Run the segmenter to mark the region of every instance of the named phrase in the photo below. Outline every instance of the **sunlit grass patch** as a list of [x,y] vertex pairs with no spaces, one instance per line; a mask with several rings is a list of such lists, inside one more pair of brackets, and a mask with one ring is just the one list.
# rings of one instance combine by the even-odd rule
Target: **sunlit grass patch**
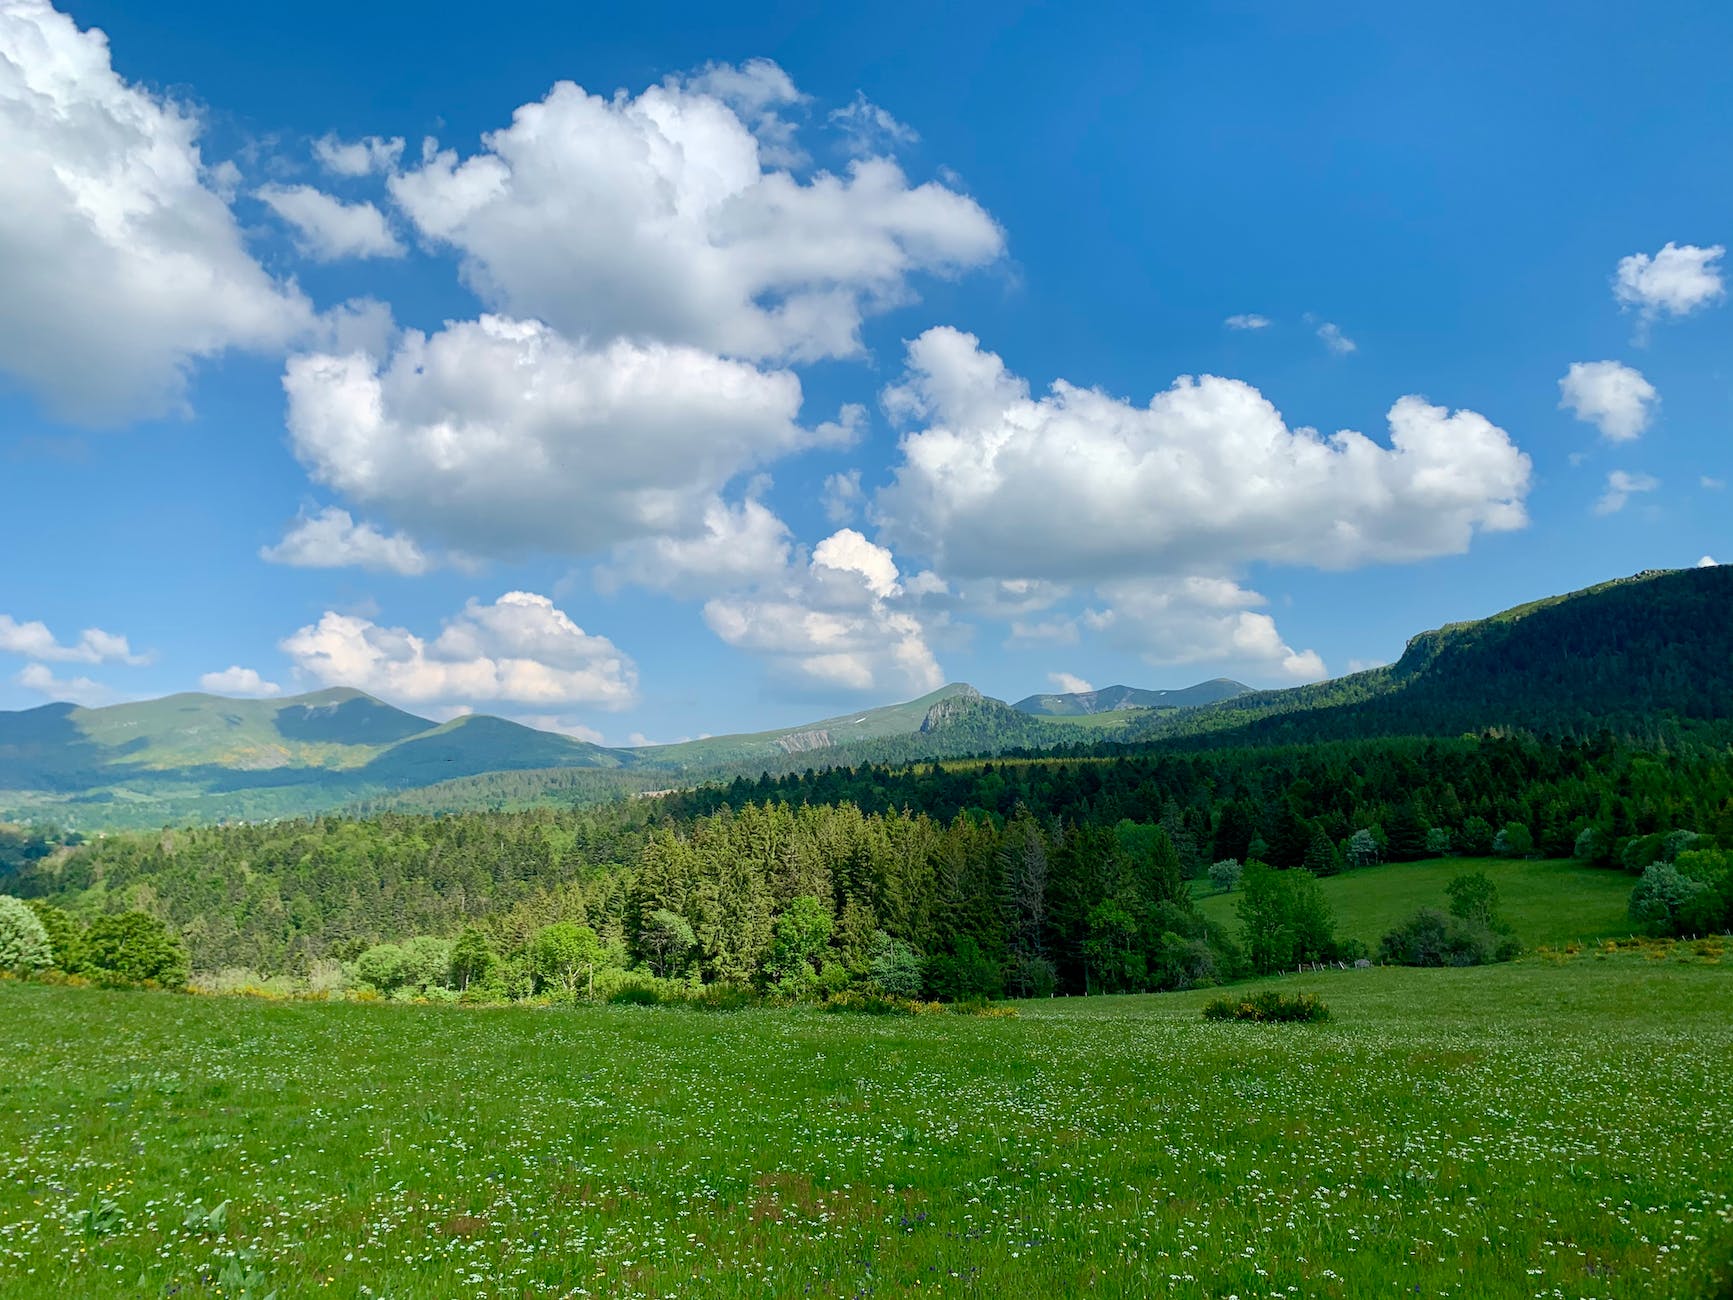
[[1231,993],[1321,993],[1333,1019],[1293,1030],[1204,1021],[1210,993],[1024,1002],[1015,1020],[946,1015],[827,1015],[812,1008],[747,1007],[723,1016],[638,1007],[489,1009],[199,998],[4,984],[0,996],[0,1296],[604,1296],[957,1295],[1260,1296],[1693,1296],[1733,1215],[1732,980],[1685,942],[1690,962],[1647,960],[1643,946],[1479,969],[1343,971],[1280,979]]

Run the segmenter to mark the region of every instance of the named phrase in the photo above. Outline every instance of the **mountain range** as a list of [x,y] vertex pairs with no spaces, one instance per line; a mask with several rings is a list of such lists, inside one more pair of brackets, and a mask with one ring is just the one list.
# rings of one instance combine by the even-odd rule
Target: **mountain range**
[[[308,813],[497,774],[574,772],[588,794],[621,793],[735,773],[962,752],[1011,744],[1035,746],[1065,743],[1102,713],[1045,719],[1019,713],[958,682],[917,699],[764,732],[719,736],[659,746],[608,748],[489,715],[470,714],[439,724],[352,689],[338,688],[276,700],[236,699],[195,692],[92,709],[60,703],[0,715],[0,818],[51,819],[92,830],[195,820],[250,819]],[[1179,691],[1126,693],[1191,701],[1216,695],[1208,684]],[[468,791],[453,791],[454,803],[468,803]],[[554,783],[573,789],[573,776]]]
[[406,799],[424,811],[555,798],[585,800],[764,771],[1110,744],[1274,744],[1381,734],[1449,735],[1486,728],[1716,735],[1733,729],[1733,567],[1645,573],[1415,636],[1396,664],[1288,690],[1258,691],[1224,678],[1170,691],[1116,686],[1090,692],[1032,695],[1009,706],[959,682],[914,700],[778,729],[637,748],[609,748],[482,714],[438,724],[348,688],[261,702],[190,693],[94,709],[59,703],[0,715],[0,819],[47,820],[86,829],[275,817]]

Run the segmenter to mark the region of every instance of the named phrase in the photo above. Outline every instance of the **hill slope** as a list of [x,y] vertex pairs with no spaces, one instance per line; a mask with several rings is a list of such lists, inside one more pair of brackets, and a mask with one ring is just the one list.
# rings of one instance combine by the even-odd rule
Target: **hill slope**
[[741,771],[786,770],[994,751],[1005,748],[1064,744],[1082,737],[1065,719],[1036,718],[986,696],[966,683],[953,683],[914,700],[767,732],[720,736],[629,751],[643,763],[682,776],[719,775]]
[[100,708],[53,704],[21,712],[0,712],[0,810],[98,826],[146,825],[187,818],[281,815],[337,806],[370,792],[398,790],[481,773],[514,769],[574,767],[616,769],[635,761],[628,755],[492,717],[469,716],[441,725],[386,704],[357,690],[336,689],[277,700],[239,700],[195,693]]
[[774,730],[706,737],[697,740],[642,747],[632,752],[656,764],[680,770],[759,759],[775,759],[793,754],[835,749],[856,741],[917,733],[933,705],[956,697],[979,698],[981,694],[968,684],[952,683],[917,699]]
[[1208,734],[1227,743],[1293,743],[1383,735],[1452,735],[1492,728],[1516,728],[1556,734],[1585,734],[1603,730],[1647,740],[1688,733],[1710,737],[1733,733],[1733,566],[1644,573],[1517,607],[1479,621],[1448,625],[1413,637],[1397,663],[1310,686],[1248,694],[1180,714],[1139,717],[1126,734],[1137,741]]
[[[1318,885],[1334,916],[1338,938],[1360,940],[1374,953],[1382,936],[1422,907],[1445,909],[1448,905],[1446,887],[1453,878],[1473,871],[1486,875],[1497,887],[1500,914],[1526,948],[1629,935],[1632,927],[1628,911],[1632,877],[1566,860],[1513,860],[1448,858],[1359,868],[1349,873],[1321,878]],[[1241,929],[1236,909],[1240,894],[1215,892],[1202,881],[1193,887],[1201,912],[1237,935]]]
[[1178,709],[1204,706],[1251,692],[1252,688],[1231,679],[1219,678],[1185,688],[1170,690],[1151,690],[1118,685],[1087,692],[1031,695],[1011,706],[1020,712],[1053,717],[1071,717],[1115,712],[1133,709]]

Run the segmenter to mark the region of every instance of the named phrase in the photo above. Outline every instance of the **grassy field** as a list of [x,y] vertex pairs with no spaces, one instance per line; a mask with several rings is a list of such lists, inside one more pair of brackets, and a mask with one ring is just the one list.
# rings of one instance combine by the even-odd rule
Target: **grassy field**
[[[1497,885],[1501,913],[1519,938],[1529,948],[1631,934],[1627,904],[1636,879],[1622,872],[1591,868],[1569,860],[1437,859],[1410,863],[1380,865],[1320,879],[1320,887],[1333,908],[1339,937],[1360,939],[1374,952],[1382,935],[1422,906],[1447,907],[1446,885],[1457,875],[1479,870]],[[1220,894],[1206,882],[1198,886],[1198,904],[1207,916],[1238,931],[1237,894]]]
[[608,1007],[549,1011],[294,1003],[0,985],[0,1297],[707,1296],[1005,1295],[1682,1297],[1707,1294],[1713,1247],[1733,1225],[1733,962],[1680,947],[1667,956],[1618,955],[1455,971],[1373,970],[1281,979],[1281,988],[1322,992],[1337,1018],[1323,1027],[1205,1023],[1200,993],[1023,1004],[1019,1019],[876,1018],[773,1009],[718,1013]]

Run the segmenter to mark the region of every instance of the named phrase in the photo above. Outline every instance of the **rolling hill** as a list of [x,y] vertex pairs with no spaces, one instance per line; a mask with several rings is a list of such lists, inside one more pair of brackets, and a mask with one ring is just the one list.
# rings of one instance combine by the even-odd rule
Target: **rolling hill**
[[1733,565],[1643,573],[1523,605],[1481,620],[1452,624],[1414,636],[1397,663],[1316,684],[1275,691],[1255,691],[1180,714],[1138,716],[1124,734],[1131,741],[1205,737],[1222,744],[1281,744],[1394,735],[1445,736],[1502,728],[1563,735],[1605,731],[1642,740],[1733,737]]
[[1011,706],[1020,712],[1051,717],[1075,717],[1117,712],[1134,709],[1157,709],[1174,710],[1204,706],[1252,692],[1253,688],[1227,678],[1218,678],[1189,687],[1173,690],[1151,690],[1118,685],[1087,692],[1031,695]]
[[695,740],[640,748],[630,752],[675,772],[764,760],[779,760],[791,755],[838,750],[859,742],[920,733],[934,707],[949,700],[981,700],[980,692],[965,683],[953,683],[916,699],[774,730],[706,737]]
[[470,714],[441,725],[395,708],[357,690],[335,689],[276,700],[239,700],[200,693],[97,708],[52,704],[20,712],[0,712],[0,812],[99,826],[158,824],[170,820],[284,815],[338,806],[366,795],[503,770],[574,767],[618,770],[635,762],[633,756],[496,718]]

